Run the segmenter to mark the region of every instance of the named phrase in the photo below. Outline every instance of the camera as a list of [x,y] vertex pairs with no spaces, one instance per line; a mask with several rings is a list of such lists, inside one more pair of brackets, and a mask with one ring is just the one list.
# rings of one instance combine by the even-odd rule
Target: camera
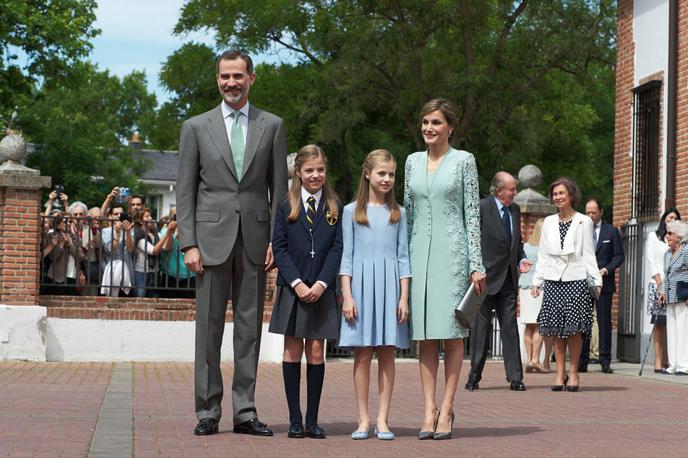
[[119,193],[118,202],[122,205],[126,203],[126,198],[130,196],[131,194],[131,189],[127,187],[119,187]]
[[132,221],[130,217],[127,213],[123,213],[119,215],[119,221],[122,222],[127,221],[131,223]]
[[64,193],[64,186],[59,184],[54,186],[53,190],[56,194],[57,195],[55,199],[60,200],[62,193]]

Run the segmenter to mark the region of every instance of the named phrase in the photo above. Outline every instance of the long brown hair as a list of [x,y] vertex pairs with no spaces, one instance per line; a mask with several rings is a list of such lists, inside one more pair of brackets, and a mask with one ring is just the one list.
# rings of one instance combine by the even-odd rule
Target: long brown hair
[[[393,162],[396,168],[396,161],[394,157],[388,150],[382,149],[378,149],[370,152],[367,156],[363,164],[359,186],[356,197],[356,206],[354,214],[354,219],[357,223],[368,226],[369,222],[367,215],[367,206],[369,199],[369,190],[370,180],[365,176],[371,174],[375,165],[384,162]],[[389,222],[393,224],[400,220],[401,214],[399,207],[395,199],[393,187],[385,196],[385,201],[390,210],[390,215]]]
[[[295,222],[298,218],[300,210],[303,206],[301,196],[302,181],[296,172],[300,172],[305,162],[321,157],[324,162],[327,170],[327,158],[321,148],[317,145],[311,144],[303,147],[298,151],[295,158],[294,173],[291,186],[288,193],[288,198],[291,209],[287,219],[291,222]],[[330,217],[335,218],[339,217],[339,210],[336,194],[329,184],[326,178],[322,188],[325,203]]]

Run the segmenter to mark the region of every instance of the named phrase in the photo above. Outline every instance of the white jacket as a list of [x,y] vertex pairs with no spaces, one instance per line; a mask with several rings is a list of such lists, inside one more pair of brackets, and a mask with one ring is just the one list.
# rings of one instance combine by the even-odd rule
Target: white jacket
[[551,215],[545,218],[542,230],[535,273],[533,279],[533,286],[542,287],[544,280],[563,281],[585,280],[589,274],[594,280],[595,285],[602,287],[602,278],[599,272],[593,245],[593,223],[589,217],[580,213],[576,212],[573,217],[571,225],[565,237],[563,247],[561,247],[559,231],[559,218],[558,214]]

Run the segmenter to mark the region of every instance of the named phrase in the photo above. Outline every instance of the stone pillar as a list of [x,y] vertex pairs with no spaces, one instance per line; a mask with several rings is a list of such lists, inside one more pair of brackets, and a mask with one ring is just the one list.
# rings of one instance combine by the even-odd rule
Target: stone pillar
[[557,212],[556,207],[550,203],[549,198],[544,196],[535,190],[540,184],[542,180],[542,173],[538,167],[534,165],[526,165],[520,169],[518,176],[519,184],[523,189],[515,196],[514,201],[519,205],[521,212],[521,228],[523,243],[527,242],[534,225],[538,219],[548,216]]
[[10,132],[0,143],[0,177],[0,360],[14,359],[46,361],[46,308],[38,305],[40,265],[40,240],[41,234],[39,213],[41,208],[41,188],[50,186],[51,178],[41,176],[37,170],[30,169],[20,164],[26,153],[26,145],[22,137]]

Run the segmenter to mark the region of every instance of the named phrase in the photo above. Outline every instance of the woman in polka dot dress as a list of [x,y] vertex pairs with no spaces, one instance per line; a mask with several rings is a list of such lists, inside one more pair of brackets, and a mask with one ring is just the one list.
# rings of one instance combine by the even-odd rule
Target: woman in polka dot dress
[[[554,345],[557,369],[555,385],[551,387],[552,391],[578,391],[579,384],[578,363],[582,345],[582,334],[590,333],[593,321],[593,298],[588,289],[587,277],[591,277],[599,292],[603,283],[598,269],[593,244],[593,224],[590,218],[574,210],[581,198],[580,190],[570,178],[563,177],[554,181],[549,187],[549,195],[552,202],[558,209],[558,213],[545,218],[542,231],[538,254],[538,261],[534,275],[531,293],[537,298],[543,289],[543,303],[538,319],[540,334],[544,336],[554,336]],[[566,371],[566,346],[569,348],[570,366],[568,375]]]

